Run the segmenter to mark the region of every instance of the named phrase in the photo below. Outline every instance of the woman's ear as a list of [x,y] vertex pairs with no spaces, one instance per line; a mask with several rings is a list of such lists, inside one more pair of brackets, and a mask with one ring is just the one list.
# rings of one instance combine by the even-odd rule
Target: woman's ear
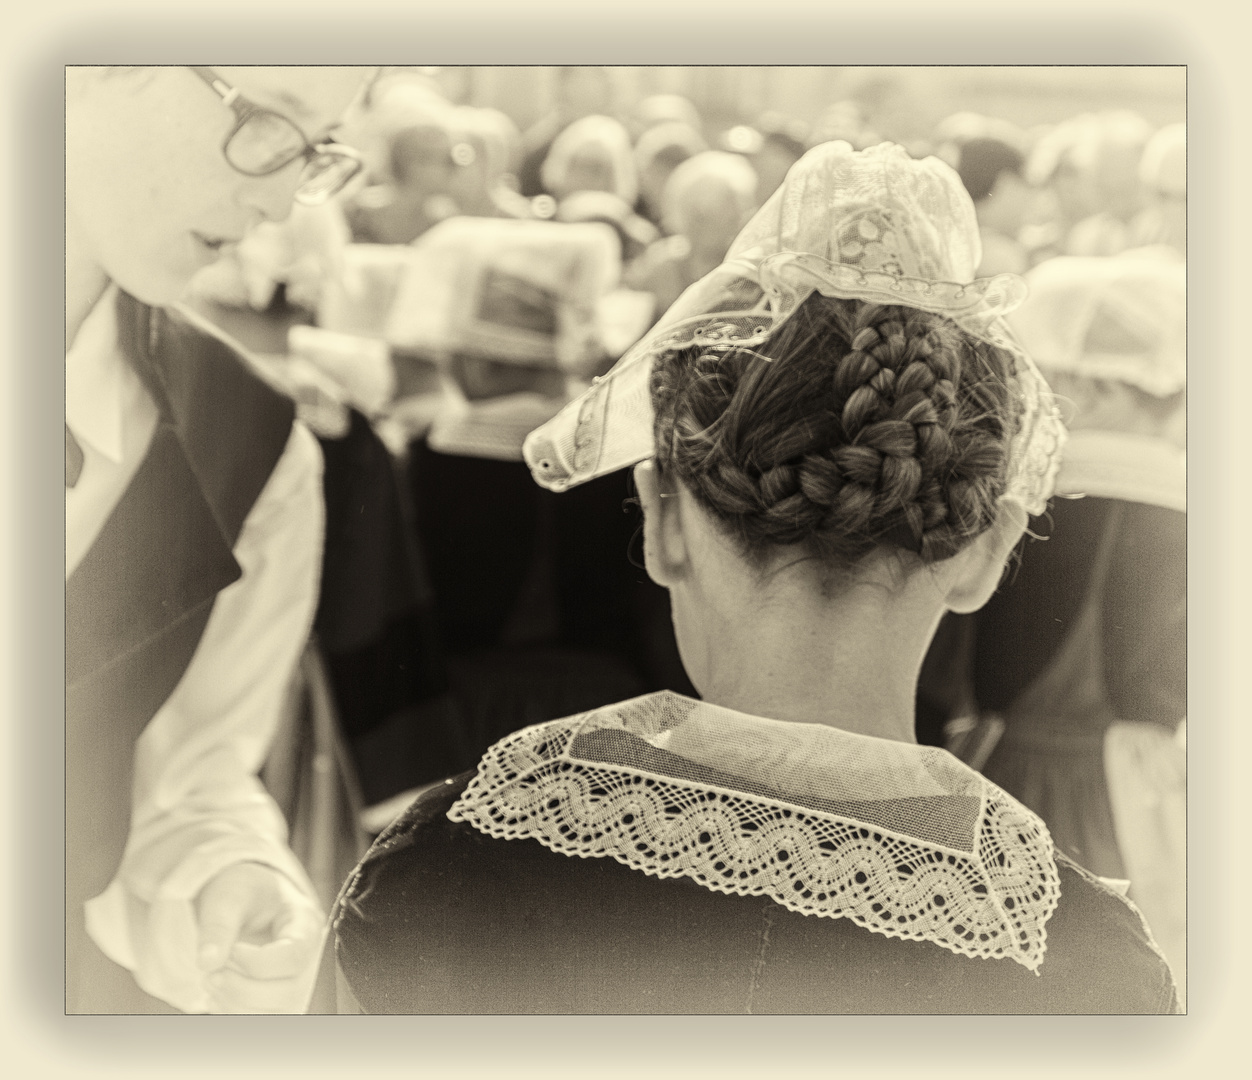
[[677,492],[662,491],[662,480],[654,461],[647,460],[636,465],[633,474],[644,516],[644,556],[647,573],[654,582],[666,588],[673,586],[686,575],[688,568],[688,549],[683,527],[681,499]]
[[1027,522],[1026,510],[1015,503],[1002,502],[995,522],[964,551],[955,557],[956,571],[948,590],[945,603],[949,610],[963,615],[979,610],[988,602],[1001,582],[1007,558],[1024,533]]

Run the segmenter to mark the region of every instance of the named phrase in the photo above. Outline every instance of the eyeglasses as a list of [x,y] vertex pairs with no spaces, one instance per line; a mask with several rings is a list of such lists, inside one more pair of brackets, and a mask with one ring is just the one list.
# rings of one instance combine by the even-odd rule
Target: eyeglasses
[[208,67],[189,67],[193,72],[208,85],[235,114],[236,121],[222,145],[223,155],[232,168],[245,175],[259,177],[276,173],[303,156],[305,165],[294,199],[305,205],[319,205],[340,191],[361,171],[363,164],[357,152],[328,139],[312,145],[297,125],[286,116],[258,105],[248,99]]

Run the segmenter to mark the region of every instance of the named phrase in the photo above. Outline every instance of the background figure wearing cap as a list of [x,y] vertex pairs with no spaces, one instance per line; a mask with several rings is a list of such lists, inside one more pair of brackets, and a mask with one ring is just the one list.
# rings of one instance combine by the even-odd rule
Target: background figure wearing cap
[[[1172,740],[1186,713],[1185,267],[1142,259],[1058,257],[1030,271],[1031,296],[1008,318],[1071,416],[1057,487],[1047,542],[1028,544],[1013,575],[972,622],[972,693],[975,711],[1004,729],[982,771],[1044,818],[1059,848],[1099,875],[1130,880],[1130,896],[1141,905],[1181,984],[1185,919],[1185,823],[1154,818],[1185,785],[1185,762]],[[1163,762],[1156,811],[1109,797],[1124,778],[1128,753]],[[1141,858],[1145,845],[1155,846],[1155,861]]]
[[698,109],[689,99],[677,94],[660,93],[643,97],[632,108],[627,122],[636,146],[645,133],[658,126],[676,122],[696,131],[702,130],[702,120]]
[[663,191],[670,177],[678,166],[691,157],[708,149],[708,145],[698,128],[676,121],[654,125],[638,137],[634,151],[640,194],[637,208],[639,213],[659,227],[663,224]]
[[1144,119],[1131,111],[1116,110],[1098,114],[1085,114],[1065,122],[1039,142],[1032,156],[1032,181],[1049,185],[1057,197],[1061,213],[1061,250],[1067,255],[1116,255],[1131,245],[1130,225],[1143,206],[1138,167],[1152,129]]
[[457,212],[451,193],[460,164],[454,157],[454,116],[452,106],[424,82],[394,76],[374,97],[365,127],[373,140],[373,184],[357,193],[345,203],[344,209],[355,243],[408,244],[434,224]]
[[1041,190],[1049,202],[1049,228],[1041,233],[1032,249],[1032,261],[1037,263],[1065,252],[1067,239],[1074,226],[1097,211],[1099,198],[1095,179],[1094,150],[1099,138],[1099,122],[1095,115],[1087,113],[1065,120],[1044,133],[1029,150],[1025,178]]
[[825,109],[813,126],[808,140],[810,148],[831,141],[845,141],[859,151],[882,141],[881,135],[868,126],[863,109],[855,101],[843,100],[834,103]]
[[585,191],[600,191],[614,194],[629,206],[633,206],[638,196],[638,181],[628,133],[620,122],[610,116],[594,115],[581,118],[568,126],[554,140],[542,168],[543,188],[559,202],[574,193]]
[[956,153],[956,170],[973,202],[979,225],[982,244],[982,260],[978,271],[979,277],[990,277],[1000,273],[1023,273],[1028,267],[1028,253],[1018,237],[1032,215],[1036,201],[1036,191],[1023,177],[1025,158],[1015,147],[998,139],[980,137],[963,141]]
[[781,184],[788,171],[803,155],[807,148],[808,127],[802,120],[777,112],[768,112],[761,115],[754,124],[761,137],[760,147],[751,156],[751,162],[758,178],[756,197],[758,203],[763,203]]
[[557,195],[547,187],[542,175],[543,165],[556,138],[574,121],[593,115],[612,115],[616,114],[612,76],[607,68],[593,66],[563,66],[556,69],[555,103],[553,109],[534,123],[523,135],[523,155],[519,175],[520,192],[531,198],[545,193]]
[[670,235],[654,243],[631,269],[627,282],[630,287],[655,295],[655,318],[659,318],[686,288],[720,264],[736,235],[756,206],[756,174],[745,157],[722,151],[703,151],[678,165],[666,185],[663,197],[663,224]]
[[497,744],[471,772],[428,791],[385,831],[342,893],[335,918],[338,963],[359,1004],[370,1012],[1177,1012],[1174,984],[1132,904],[1056,851],[1038,818],[942,750],[915,745],[913,703],[917,667],[943,610],[974,611],[993,593],[1030,514],[1045,510],[1064,433],[1044,382],[998,321],[1023,291],[1017,279],[971,282],[979,251],[974,210],[950,167],[885,144],[857,155],[844,143],[811,150],[742,233],[721,268],[700,281],[621,363],[525,441],[533,476],[557,496],[636,461],[647,574],[670,592],[681,658],[702,699],[659,693],[522,730]]
[[452,113],[453,130],[457,141],[452,148],[452,156],[458,167],[452,175],[449,191],[459,213],[470,216],[526,218],[530,216],[530,202],[518,193],[517,171],[520,165],[521,135],[516,125],[508,115],[496,109],[459,106]]
[[315,201],[345,184],[360,167],[355,154],[329,144],[329,134],[365,79],[361,68],[71,68],[66,87],[66,700],[66,1007],[68,1012],[270,1012],[302,1010],[311,988],[323,919],[306,873],[286,843],[286,821],[258,781],[292,671],[309,634],[316,594],[322,528],[321,459],[311,433],[294,421],[292,405],[249,372],[237,347],[188,313],[173,308],[193,275],[260,221],[284,219],[295,197]]
[[1154,134],[1145,147],[1139,171],[1147,205],[1135,222],[1132,241],[1140,254],[1152,253],[1161,257],[1185,260],[1187,231],[1186,128],[1184,122],[1164,127]]

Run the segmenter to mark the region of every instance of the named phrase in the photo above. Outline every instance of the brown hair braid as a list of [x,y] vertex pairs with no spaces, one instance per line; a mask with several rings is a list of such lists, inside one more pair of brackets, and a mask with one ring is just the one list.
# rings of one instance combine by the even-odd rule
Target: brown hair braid
[[758,562],[776,545],[802,545],[828,565],[848,567],[884,544],[912,552],[928,563],[950,557],[991,525],[1005,484],[1009,443],[1019,417],[1008,379],[1013,361],[1009,353],[971,337],[941,316],[909,308],[812,295],[759,352],[740,348],[679,350],[657,358],[652,378],[657,456],[661,471],[674,474]]

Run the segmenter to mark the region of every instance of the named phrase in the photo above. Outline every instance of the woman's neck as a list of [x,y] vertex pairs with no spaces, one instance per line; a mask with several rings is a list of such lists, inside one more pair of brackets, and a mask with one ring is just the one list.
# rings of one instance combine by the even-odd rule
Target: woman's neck
[[737,609],[727,605],[724,618],[715,617],[700,632],[684,634],[684,658],[705,700],[742,712],[791,722],[820,723],[857,733],[915,743],[915,691],[921,663],[944,608],[939,589],[924,570],[893,583],[886,567],[879,580],[856,583],[827,601],[806,574],[797,574],[769,591],[761,603]]

